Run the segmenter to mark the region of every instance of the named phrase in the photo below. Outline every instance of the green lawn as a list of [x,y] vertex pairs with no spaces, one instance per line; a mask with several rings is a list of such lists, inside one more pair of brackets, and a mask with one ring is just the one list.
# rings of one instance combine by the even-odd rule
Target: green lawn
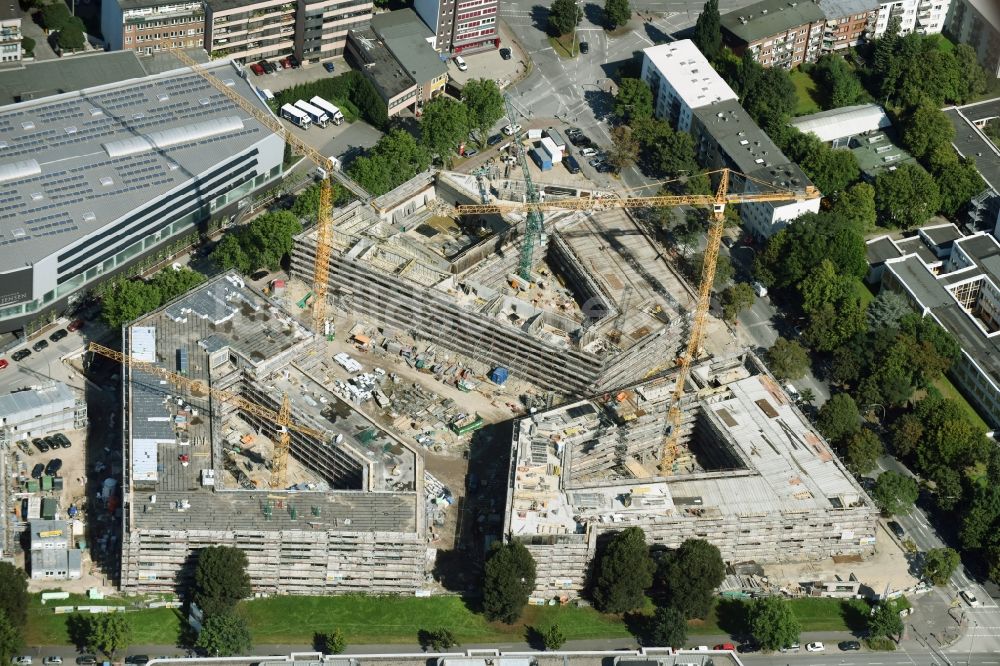
[[795,86],[797,97],[797,103],[793,115],[798,116],[810,114],[821,111],[821,94],[815,81],[806,73],[799,69],[795,69],[790,72],[791,78]]
[[954,400],[961,405],[973,424],[978,428],[988,431],[992,430],[966,399],[950,381],[947,377],[942,376],[931,384],[944,397]]
[[[868,607],[865,602],[856,600],[850,601],[822,598],[800,598],[790,602],[803,632],[810,631],[851,631],[863,626],[862,621]],[[735,600],[720,600],[704,622],[694,621],[690,629],[691,635],[733,634],[739,635],[747,632],[744,613],[746,602]]]
[[[40,595],[33,595],[28,610],[28,620],[25,632],[25,642],[30,645],[45,645],[70,644],[67,621],[73,614],[56,614],[53,609],[57,606],[129,606],[133,600],[119,598],[99,600],[89,600],[83,595],[74,595],[68,599],[52,601],[42,605]],[[182,622],[179,611],[172,609],[148,609],[127,613],[132,620],[134,634],[134,643],[139,644],[173,644],[177,642]]]
[[863,306],[867,307],[875,297],[865,283],[860,279],[855,279],[854,284],[854,288]]
[[574,58],[579,52],[579,41],[574,39],[574,35],[572,33],[559,37],[548,36],[548,41],[558,55],[562,58]]
[[956,44],[942,34],[936,34],[927,36],[928,39],[935,41],[939,51],[944,52],[949,52],[953,51]]

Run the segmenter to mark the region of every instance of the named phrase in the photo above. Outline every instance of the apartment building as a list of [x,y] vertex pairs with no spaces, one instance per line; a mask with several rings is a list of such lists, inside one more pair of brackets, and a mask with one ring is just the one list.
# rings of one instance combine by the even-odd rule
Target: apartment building
[[499,47],[500,42],[497,24],[497,14],[500,0],[415,0],[413,7],[424,22],[434,33],[434,47],[438,52],[455,54],[476,52]]
[[21,26],[22,14],[17,0],[10,0],[7,5],[0,5],[0,67],[22,61],[22,50],[21,43],[22,37]]
[[134,50],[141,53],[151,54],[164,48],[192,48],[202,46],[204,40],[205,10],[202,0],[183,2],[176,0],[103,0],[101,4],[101,29],[109,50]]
[[749,50],[758,62],[765,67],[778,66],[790,69],[806,62],[814,62],[822,52],[824,35],[827,27],[827,18],[820,6],[813,1],[763,0],[722,16],[721,21],[724,41],[739,55]]
[[[891,20],[899,20],[899,34],[904,35],[914,31],[923,35],[940,33],[944,26],[949,10],[951,0],[883,0],[880,4],[872,37],[879,38],[884,34]],[[984,4],[992,1],[985,0]]]
[[976,52],[982,65],[995,76],[1000,78],[1000,6],[993,0],[953,0],[946,22],[946,32],[959,42],[970,45]]
[[859,45],[874,31],[879,7],[877,0],[819,0],[818,5],[827,18],[822,41],[822,52],[834,52]]

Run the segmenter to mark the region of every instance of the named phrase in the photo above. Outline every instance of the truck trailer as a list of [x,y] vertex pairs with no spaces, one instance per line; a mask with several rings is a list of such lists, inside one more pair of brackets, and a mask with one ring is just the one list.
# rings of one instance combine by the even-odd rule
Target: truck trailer
[[309,103],[302,100],[297,100],[294,105],[300,110],[308,114],[311,119],[314,123],[322,128],[325,128],[330,120],[328,115],[324,111]]
[[332,122],[336,125],[341,125],[344,121],[344,117],[339,108],[321,97],[315,96],[308,101],[311,104],[327,113]]
[[289,121],[302,128],[308,128],[312,121],[309,115],[295,106],[286,103],[281,107],[280,112],[281,117]]

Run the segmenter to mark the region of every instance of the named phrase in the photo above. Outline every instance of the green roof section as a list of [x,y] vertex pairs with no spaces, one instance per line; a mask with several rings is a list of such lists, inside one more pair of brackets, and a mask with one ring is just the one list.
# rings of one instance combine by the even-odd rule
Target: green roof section
[[824,11],[812,0],[764,0],[726,14],[721,17],[722,28],[740,41],[748,44],[776,34],[782,34],[791,28],[801,25],[825,20]]
[[447,74],[447,66],[434,50],[428,40],[433,39],[434,35],[413,10],[404,9],[376,14],[371,20],[371,28],[385,43],[399,63],[406,69],[418,84],[423,84],[436,78]]

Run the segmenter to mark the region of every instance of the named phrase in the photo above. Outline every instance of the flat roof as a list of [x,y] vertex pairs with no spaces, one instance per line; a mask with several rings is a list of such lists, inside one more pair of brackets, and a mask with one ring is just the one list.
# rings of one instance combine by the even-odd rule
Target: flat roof
[[738,96],[712,66],[691,40],[685,39],[645,48],[643,52],[653,65],[671,84],[686,106],[693,109],[714,104],[724,100],[737,100]]
[[52,382],[43,385],[8,393],[0,396],[0,418],[7,419],[25,412],[58,403],[67,403],[72,406],[76,398],[72,390],[65,384],[61,382]]
[[403,64],[417,83],[422,84],[447,74],[447,66],[431,45],[434,34],[410,7],[394,11],[375,14],[371,20],[371,27],[384,41],[398,62]]
[[7,4],[0,3],[0,20],[5,20],[23,18],[23,13],[20,8],[18,0],[8,0]]
[[385,42],[369,27],[348,30],[348,38],[357,46],[351,52],[362,60],[360,64],[366,76],[372,81],[384,99],[388,100],[408,90],[415,85],[415,81],[408,71],[400,65]]
[[917,162],[914,158],[904,149],[894,142],[892,133],[882,130],[851,138],[849,148],[854,155],[862,172],[872,179],[885,170],[893,170],[902,164]]
[[902,253],[893,241],[889,236],[882,236],[877,238],[871,239],[866,242],[866,259],[869,265],[873,266],[882,264],[888,259],[902,257]]
[[823,111],[818,113],[793,118],[789,124],[803,132],[813,134],[824,141],[831,141],[881,129],[891,126],[891,122],[883,108],[876,104],[862,104]]
[[945,109],[945,112],[955,129],[955,136],[952,141],[953,146],[961,156],[975,161],[977,169],[990,188],[1000,193],[1000,149],[974,125],[974,122],[1000,115],[1000,99],[965,107]]
[[135,51],[116,51],[105,53],[92,53],[61,59],[26,62],[23,66],[0,70],[0,105],[4,106],[27,100],[31,100],[142,77],[147,75]]
[[878,0],[818,0],[817,4],[823,12],[827,19],[834,20],[873,11],[879,9],[879,4]]
[[123,10],[138,9],[149,7],[157,7],[173,5],[179,7],[187,6],[193,9],[201,9],[203,3],[199,0],[192,2],[178,2],[178,0],[115,0]]
[[[205,173],[227,156],[245,151],[270,135],[271,131],[196,74],[185,68],[159,75],[100,86],[40,100],[10,105],[0,110],[0,180],[4,193],[0,201],[0,273],[33,264]],[[240,92],[251,104],[267,109],[233,65],[226,61],[208,65],[211,75]]]
[[826,16],[817,3],[806,0],[764,0],[728,13],[721,16],[721,27],[743,42],[749,44],[777,34],[783,34],[790,29],[802,25],[825,20]]

